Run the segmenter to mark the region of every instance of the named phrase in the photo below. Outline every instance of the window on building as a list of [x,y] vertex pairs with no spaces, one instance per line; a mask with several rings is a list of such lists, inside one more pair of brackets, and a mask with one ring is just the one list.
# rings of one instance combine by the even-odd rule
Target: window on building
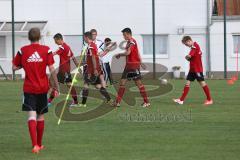
[[213,2],[213,16],[218,16],[218,4],[216,0],[212,0]]
[[0,36],[0,58],[6,58],[6,37],[4,36]]
[[240,53],[240,35],[233,35],[234,49],[234,54]]
[[[155,40],[155,54],[158,55],[167,55],[168,51],[167,52],[168,46],[168,36],[166,35],[156,35]],[[152,35],[145,35],[141,36],[143,37],[143,54],[146,55],[152,55],[153,53],[153,40]]]
[[[240,15],[240,0],[227,0],[226,11],[228,16],[235,16]],[[224,0],[212,0],[213,8],[213,15],[216,16],[223,16],[224,12]]]

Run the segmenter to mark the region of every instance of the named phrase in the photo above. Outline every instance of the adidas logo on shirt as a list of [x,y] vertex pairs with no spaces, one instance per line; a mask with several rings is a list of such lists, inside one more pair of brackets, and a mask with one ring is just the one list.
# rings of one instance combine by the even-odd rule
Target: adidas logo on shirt
[[39,56],[38,52],[34,52],[28,59],[27,62],[41,62],[44,60]]

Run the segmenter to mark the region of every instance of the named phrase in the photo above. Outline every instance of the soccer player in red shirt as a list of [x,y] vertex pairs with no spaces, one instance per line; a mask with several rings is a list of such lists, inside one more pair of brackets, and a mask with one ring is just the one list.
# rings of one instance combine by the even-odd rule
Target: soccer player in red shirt
[[202,59],[202,52],[199,45],[195,42],[194,43],[190,36],[186,36],[182,38],[182,43],[191,49],[190,53],[185,57],[186,59],[186,60],[190,61],[190,68],[189,72],[187,76],[187,81],[183,91],[182,96],[178,99],[174,99],[174,103],[175,102],[179,104],[183,104],[186,97],[189,91],[190,87],[190,83],[196,79],[199,83],[203,89],[205,94],[207,98],[205,102],[204,101],[204,105],[209,105],[213,104],[213,101],[211,97],[209,88],[204,79],[202,63],[201,57]]
[[[71,67],[71,59],[72,59],[75,65],[78,66],[78,63],[72,52],[71,48],[64,42],[63,37],[60,33],[57,33],[54,37],[55,42],[58,46],[59,44],[59,48],[56,52],[52,53],[55,55],[59,55],[60,59],[59,70],[57,75],[58,79],[59,82],[63,84],[65,83],[70,89],[71,81],[72,83],[71,71],[70,73]],[[79,104],[78,103],[77,93],[74,87],[72,87],[71,93],[73,100],[72,104],[69,106],[73,107]],[[51,103],[55,96],[54,91],[52,91],[48,100],[49,105],[50,107]]]
[[111,98],[106,89],[106,82],[104,81],[104,77],[103,72],[101,68],[100,62],[98,54],[98,49],[96,45],[93,41],[93,37],[91,32],[85,32],[84,35],[84,40],[88,45],[87,53],[86,56],[86,60],[87,66],[85,71],[84,72],[84,87],[82,93],[82,102],[81,106],[86,107],[86,103],[89,92],[88,87],[89,89],[89,84],[96,85],[94,86],[98,89],[100,89],[100,93],[106,98],[108,104],[112,105],[112,103]]
[[57,78],[53,64],[54,64],[53,54],[52,53],[48,46],[46,46],[39,44],[40,37],[40,30],[37,28],[31,28],[28,34],[28,37],[32,44],[22,47],[17,53],[17,54],[13,60],[13,70],[17,70],[23,68],[26,74],[23,87],[24,95],[24,102],[22,106],[22,110],[28,112],[28,126],[33,148],[32,151],[33,153],[37,153],[45,147],[42,144],[42,139],[44,131],[44,114],[48,112],[47,99],[47,93],[49,89],[49,82],[48,77],[46,73],[46,69],[48,66],[50,73],[51,73],[55,83],[53,89],[58,92],[59,89],[58,85]]
[[117,54],[116,57],[118,59],[121,57],[126,57],[126,64],[121,78],[120,85],[117,96],[115,104],[118,108],[120,105],[120,103],[125,91],[125,85],[128,79],[129,80],[134,80],[136,85],[139,89],[140,93],[143,98],[144,103],[141,105],[144,107],[149,107],[150,105],[145,88],[141,80],[141,77],[140,66],[144,69],[146,69],[146,66],[142,63],[138,48],[137,42],[136,41],[132,36],[132,32],[130,28],[126,28],[122,30],[122,31],[124,39],[127,41],[126,50],[124,53]]

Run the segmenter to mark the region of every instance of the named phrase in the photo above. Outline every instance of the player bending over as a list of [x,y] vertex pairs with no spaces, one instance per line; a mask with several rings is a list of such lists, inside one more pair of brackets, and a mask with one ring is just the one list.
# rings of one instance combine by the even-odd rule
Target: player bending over
[[[71,48],[64,42],[63,37],[60,33],[58,33],[54,36],[54,40],[57,45],[59,45],[59,49],[57,51],[53,53],[55,55],[59,55],[60,59],[59,70],[57,75],[58,79],[58,83],[59,82],[63,84],[67,84],[68,88],[70,88],[72,82],[71,71],[71,59],[72,59],[75,65],[78,66],[78,63],[72,52]],[[73,100],[73,101],[70,106],[71,107],[73,107],[78,105],[78,102],[77,93],[74,87],[72,87],[71,93]],[[50,96],[48,100],[48,105],[50,106],[55,96],[55,91],[53,90],[50,95]]]
[[213,101],[211,97],[209,88],[204,79],[202,63],[201,57],[202,59],[202,52],[199,45],[195,42],[194,43],[190,36],[186,36],[182,38],[182,43],[191,49],[190,53],[185,57],[186,59],[186,60],[190,61],[190,70],[187,76],[187,81],[183,91],[182,96],[178,99],[174,99],[174,103],[175,102],[179,104],[183,104],[186,97],[189,91],[190,87],[190,83],[196,79],[199,83],[203,89],[205,94],[207,98],[205,102],[204,101],[204,105],[209,105],[213,104]]
[[82,93],[82,104],[79,106],[86,107],[86,103],[89,92],[88,87],[89,89],[89,84],[95,85],[96,89],[100,89],[100,93],[106,98],[108,104],[112,105],[111,99],[106,89],[106,82],[104,81],[104,77],[103,72],[101,68],[99,59],[98,54],[98,50],[96,45],[93,41],[92,35],[91,32],[88,32],[84,33],[84,40],[88,45],[87,53],[86,55],[87,67],[85,71],[84,72],[84,87]]
[[144,69],[146,69],[145,65],[142,63],[138,48],[137,42],[136,41],[132,36],[132,32],[130,28],[126,28],[122,30],[122,31],[124,39],[127,41],[126,50],[124,53],[120,53],[116,55],[117,60],[118,59],[121,57],[126,57],[126,63],[125,68],[122,75],[118,92],[115,104],[118,108],[120,105],[120,103],[125,91],[125,85],[128,79],[129,80],[133,79],[136,85],[139,89],[140,93],[143,98],[144,103],[141,105],[144,107],[149,107],[150,105],[145,88],[141,80],[141,77],[140,66]]
[[23,47],[19,50],[17,54],[13,60],[13,70],[17,70],[23,68],[25,72],[25,78],[23,87],[24,95],[24,102],[22,106],[22,110],[28,112],[28,123],[29,133],[31,138],[32,144],[32,152],[37,153],[45,147],[42,145],[42,141],[44,130],[44,114],[48,112],[48,106],[47,93],[49,89],[49,82],[48,77],[46,73],[46,68],[48,67],[51,74],[52,74],[54,81],[54,89],[58,94],[58,86],[57,77],[53,66],[54,62],[53,55],[48,46],[46,46],[39,44],[40,37],[40,30],[37,28],[31,28],[28,34],[28,37],[31,42],[31,44]]

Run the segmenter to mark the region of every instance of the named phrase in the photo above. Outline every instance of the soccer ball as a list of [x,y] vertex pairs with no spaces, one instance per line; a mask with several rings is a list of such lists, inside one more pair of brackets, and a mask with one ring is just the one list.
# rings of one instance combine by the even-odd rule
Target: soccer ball
[[168,83],[167,79],[160,79],[161,83],[161,84],[166,85]]

